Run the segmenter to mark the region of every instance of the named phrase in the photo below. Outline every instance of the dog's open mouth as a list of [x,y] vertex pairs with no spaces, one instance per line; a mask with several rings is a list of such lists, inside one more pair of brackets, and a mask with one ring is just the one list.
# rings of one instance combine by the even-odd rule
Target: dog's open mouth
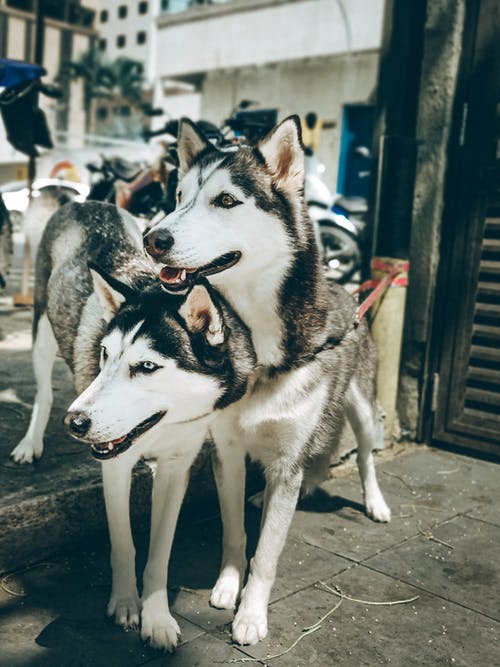
[[241,251],[235,251],[223,254],[212,262],[201,267],[195,268],[163,266],[160,271],[160,278],[165,288],[169,291],[180,291],[190,287],[200,278],[215,274],[223,271],[235,265],[241,257]]
[[163,411],[155,414],[142,422],[126,435],[107,442],[95,443],[90,444],[92,454],[96,459],[105,460],[115,457],[127,450],[133,444],[134,440],[158,423],[167,412]]

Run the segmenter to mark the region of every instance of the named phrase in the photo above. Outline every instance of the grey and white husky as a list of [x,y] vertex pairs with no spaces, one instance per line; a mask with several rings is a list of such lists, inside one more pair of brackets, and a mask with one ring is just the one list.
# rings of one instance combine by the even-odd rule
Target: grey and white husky
[[[29,462],[43,454],[43,437],[52,402],[51,371],[58,348],[74,374],[78,395],[64,419],[71,434],[88,444],[94,457],[102,462],[103,485],[111,543],[112,591],[107,611],[119,625],[130,626],[141,623],[141,636],[156,647],[171,650],[178,643],[179,627],[169,611],[166,588],[167,567],[177,517],[186,488],[189,470],[206,437],[210,419],[220,410],[243,396],[256,359],[247,328],[208,285],[197,284],[185,297],[171,296],[161,289],[151,261],[144,254],[141,234],[132,216],[110,204],[93,203],[64,205],[48,222],[38,252],[36,270],[33,358],[37,390],[29,431],[11,454],[17,462]],[[132,468],[140,458],[157,459],[153,486],[150,549],[144,575],[141,601],[138,596],[135,572],[135,554],[128,509]],[[89,272],[88,263],[95,265]]]
[[145,238],[146,249],[161,266],[160,277],[168,291],[182,293],[203,275],[220,291],[250,329],[259,364],[244,399],[219,415],[210,427],[217,453],[214,465],[224,527],[224,551],[221,571],[210,600],[215,607],[232,608],[238,601],[246,567],[243,492],[246,453],[263,463],[266,480],[260,538],[233,623],[233,639],[240,644],[253,644],[267,635],[267,608],[277,566],[301,487],[308,491],[325,477],[331,454],[336,447],[346,415],[358,439],[358,463],[367,514],[377,521],[390,521],[390,512],[376,480],[372,449],[382,444],[383,428],[375,397],[375,350],[365,321],[357,322],[355,301],[340,287],[327,284],[320,265],[312,224],[307,215],[303,196],[304,158],[298,117],[291,117],[280,124],[257,146],[224,153],[211,146],[188,120],[181,124],[178,145],[180,168],[177,209],[157,224]]

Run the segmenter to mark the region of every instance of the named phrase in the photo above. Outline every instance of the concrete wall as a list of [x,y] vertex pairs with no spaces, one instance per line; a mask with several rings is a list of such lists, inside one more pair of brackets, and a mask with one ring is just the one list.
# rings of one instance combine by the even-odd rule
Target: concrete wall
[[414,199],[410,256],[410,270],[401,379],[398,408],[402,426],[414,436],[417,427],[421,386],[421,377],[430,340],[437,270],[440,258],[441,227],[444,203],[444,190],[447,165],[447,151],[457,79],[460,65],[461,44],[464,22],[464,0],[438,0],[428,3],[424,52],[417,126],[417,135],[420,141],[418,152],[417,170]]
[[[83,136],[85,132],[85,124],[86,114],[89,110],[85,110],[84,90],[84,86],[81,80],[70,81],[70,93],[69,97],[70,111],[68,118],[68,134],[72,139],[72,146],[83,146]],[[77,61],[79,58],[88,48],[89,43],[87,38],[82,35],[74,35],[72,47],[72,60]]]
[[331,188],[336,188],[342,104],[356,102],[366,102],[373,93],[377,81],[378,51],[360,53],[336,55],[299,62],[285,62],[265,66],[208,72],[203,85],[201,104],[201,117],[219,123],[228,116],[237,103],[244,98],[255,100],[263,107],[278,107],[280,119],[295,112],[302,116],[309,111],[315,111],[321,119],[338,121],[334,129],[323,130],[319,154],[320,160],[326,165],[325,180]]
[[[54,81],[60,69],[60,58],[61,30],[51,26],[45,26],[44,43],[43,64],[47,72],[45,79],[47,82]],[[57,106],[60,102],[42,95],[40,95],[39,102],[41,108],[45,113],[49,127],[53,132],[56,127],[56,122]]]
[[351,0],[342,3],[331,0],[308,0],[283,2],[278,0],[233,0],[227,4],[187,11],[176,15],[165,15],[159,18],[157,50],[158,75],[168,77],[196,72],[263,64],[305,58],[311,58],[345,52],[377,49],[380,44],[383,4],[383,0]]
[[15,59],[24,60],[25,42],[26,37],[25,20],[9,17],[7,31],[7,57]]

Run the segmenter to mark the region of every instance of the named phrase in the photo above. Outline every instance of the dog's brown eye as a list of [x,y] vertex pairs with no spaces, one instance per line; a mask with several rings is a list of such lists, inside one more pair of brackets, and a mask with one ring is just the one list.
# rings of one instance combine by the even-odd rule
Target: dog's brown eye
[[216,206],[229,209],[242,203],[243,202],[238,201],[234,196],[228,193],[224,193],[219,194],[213,201],[213,204]]
[[102,362],[104,363],[108,358],[108,354],[106,348],[103,346],[101,346],[101,354]]
[[177,194],[177,199],[179,203],[180,201],[182,196],[182,192],[179,190]]

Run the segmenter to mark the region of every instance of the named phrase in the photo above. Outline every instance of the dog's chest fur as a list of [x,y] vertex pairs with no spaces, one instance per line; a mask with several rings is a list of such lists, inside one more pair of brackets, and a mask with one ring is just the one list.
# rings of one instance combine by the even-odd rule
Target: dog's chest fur
[[212,428],[215,440],[219,434],[225,442],[234,442],[245,449],[252,458],[261,461],[265,466],[284,458],[288,463],[299,457],[304,448],[304,443],[308,441],[324,409],[329,393],[329,383],[316,362],[311,362],[293,370],[271,373],[264,368],[258,369],[255,374],[251,385],[244,398],[217,416]]

